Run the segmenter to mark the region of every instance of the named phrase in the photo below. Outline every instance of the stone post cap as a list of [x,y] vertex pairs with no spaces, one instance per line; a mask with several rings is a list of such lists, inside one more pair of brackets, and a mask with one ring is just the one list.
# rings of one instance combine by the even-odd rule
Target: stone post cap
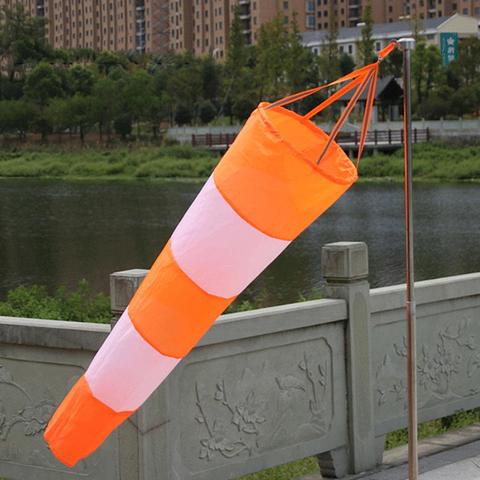
[[367,279],[369,274],[368,265],[368,250],[367,245],[363,242],[337,242],[324,245],[322,248],[321,258],[322,274],[328,282],[341,282],[346,283],[360,280]]
[[113,312],[123,311],[127,306],[136,291],[147,274],[149,270],[139,269],[131,269],[110,274],[110,285],[111,307]]

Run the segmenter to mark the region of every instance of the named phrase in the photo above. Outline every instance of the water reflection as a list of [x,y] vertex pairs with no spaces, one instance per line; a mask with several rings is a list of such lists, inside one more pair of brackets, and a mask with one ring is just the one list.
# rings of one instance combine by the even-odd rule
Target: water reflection
[[[40,283],[52,289],[60,285],[72,287],[82,278],[86,278],[96,290],[108,291],[108,273],[133,268],[148,268],[200,188],[200,184],[173,182],[75,182],[24,180],[2,180],[0,184],[0,298],[10,289],[21,284]],[[324,243],[346,240],[364,241],[369,245],[371,281],[373,287],[403,282],[403,196],[401,184],[358,184],[299,238],[247,290],[246,297],[260,299],[263,305],[296,301],[299,296],[321,285],[320,250]],[[479,239],[480,185],[415,185],[415,208],[416,276],[419,280],[480,270],[480,254]]]

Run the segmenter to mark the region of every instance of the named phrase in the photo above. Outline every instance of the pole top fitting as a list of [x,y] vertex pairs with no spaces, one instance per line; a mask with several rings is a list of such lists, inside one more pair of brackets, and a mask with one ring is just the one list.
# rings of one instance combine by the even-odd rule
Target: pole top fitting
[[408,37],[404,37],[406,38],[402,38],[397,41],[398,44],[400,49],[405,51],[408,50],[412,51],[415,47],[416,42],[414,38]]

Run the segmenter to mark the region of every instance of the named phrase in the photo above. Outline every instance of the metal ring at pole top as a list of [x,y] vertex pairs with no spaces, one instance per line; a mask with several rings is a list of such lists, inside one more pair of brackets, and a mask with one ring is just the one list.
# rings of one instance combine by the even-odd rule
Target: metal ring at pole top
[[413,50],[415,47],[416,41],[414,38],[410,37],[406,37],[398,40],[397,43],[400,49],[403,50]]

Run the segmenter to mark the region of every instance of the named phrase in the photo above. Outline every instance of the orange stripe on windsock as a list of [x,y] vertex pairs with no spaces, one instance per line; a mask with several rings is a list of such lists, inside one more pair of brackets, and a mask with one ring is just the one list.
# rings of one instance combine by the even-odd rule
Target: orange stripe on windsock
[[260,106],[250,117],[235,141],[214,171],[215,184],[220,192],[238,214],[259,230],[270,236],[280,239],[292,240],[329,207],[350,187],[357,178],[356,169],[340,147],[333,141],[319,166],[316,163],[329,137],[310,121],[290,111],[280,107],[265,109]]
[[208,294],[203,290],[180,269],[172,254],[170,242],[168,242],[134,296],[128,308],[132,323],[143,338],[162,354],[171,357],[182,358],[191,350],[209,327],[235,298],[222,298]]
[[84,458],[97,449],[114,429],[130,416],[132,412],[115,412],[94,397],[84,376],[82,376],[70,391],[56,411],[49,423],[44,437],[56,458],[67,466],[72,467],[80,460]]

